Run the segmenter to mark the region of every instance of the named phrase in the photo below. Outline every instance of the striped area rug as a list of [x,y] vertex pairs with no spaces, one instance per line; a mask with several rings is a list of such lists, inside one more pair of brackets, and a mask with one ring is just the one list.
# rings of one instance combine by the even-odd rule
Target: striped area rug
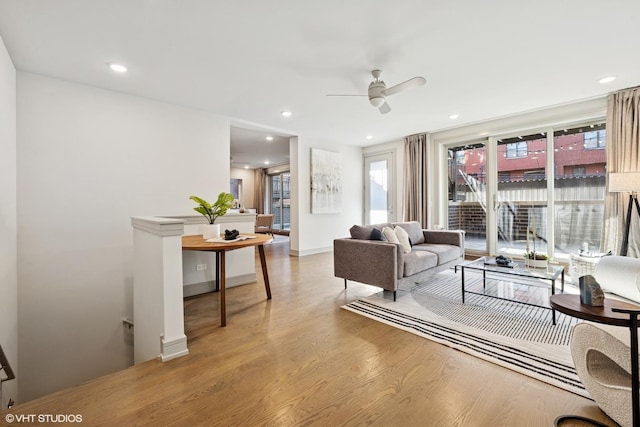
[[[516,303],[506,300],[467,293],[463,305],[461,301],[460,275],[448,270],[408,290],[399,290],[396,303],[381,292],[343,306],[348,310],[440,343],[585,397],[590,398],[578,377],[570,354],[569,343],[571,329],[577,319],[556,312],[556,326],[552,325],[550,309]],[[547,287],[523,286],[504,281],[504,277],[488,279],[486,292],[506,298],[512,298],[519,293],[528,293],[529,301],[536,298],[536,293],[548,295]],[[467,289],[482,291],[482,283],[480,278],[467,278]]]

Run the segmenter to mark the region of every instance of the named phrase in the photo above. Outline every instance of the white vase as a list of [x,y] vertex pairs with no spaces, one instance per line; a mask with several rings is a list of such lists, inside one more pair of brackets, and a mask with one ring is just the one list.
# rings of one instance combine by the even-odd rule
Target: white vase
[[542,260],[528,259],[527,262],[527,266],[530,268],[547,268],[548,264],[548,260]]
[[202,230],[203,237],[205,240],[209,239],[216,238],[220,237],[220,224],[204,224]]

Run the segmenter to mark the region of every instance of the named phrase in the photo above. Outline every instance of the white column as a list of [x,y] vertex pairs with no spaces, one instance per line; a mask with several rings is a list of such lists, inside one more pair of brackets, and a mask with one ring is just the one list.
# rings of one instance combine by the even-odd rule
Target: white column
[[134,288],[134,363],[137,364],[160,356],[165,361],[188,354],[187,343],[184,326],[182,256],[182,238],[185,220],[159,217],[131,217],[134,230],[133,284]]

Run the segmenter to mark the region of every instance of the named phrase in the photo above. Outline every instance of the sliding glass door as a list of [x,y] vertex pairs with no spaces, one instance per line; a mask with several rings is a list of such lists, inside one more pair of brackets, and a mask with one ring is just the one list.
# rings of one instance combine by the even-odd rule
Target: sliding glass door
[[448,148],[448,228],[465,230],[465,249],[471,252],[487,252],[487,204],[485,151],[485,142],[477,142]]
[[[539,252],[548,253],[547,246],[548,241],[547,228],[547,138],[544,132],[497,140],[497,202],[496,207],[497,233],[496,237],[498,252],[516,256],[523,256],[529,242],[529,250]],[[527,239],[527,229],[530,233]]]
[[606,191],[606,132],[604,123],[587,126],[565,129],[555,131],[553,140],[555,159],[554,199],[555,249],[556,258],[567,259],[571,253],[587,252],[585,253],[600,252],[602,225],[604,221],[604,198]]
[[447,228],[466,230],[466,248],[471,252],[498,254],[522,258],[526,250],[543,253],[558,261],[568,261],[571,253],[596,253],[600,251],[602,229],[604,221],[604,204],[606,169],[606,133],[604,121],[577,126],[551,127],[538,132],[529,132],[497,138],[491,138],[484,142],[476,141],[463,145],[458,144],[447,148],[448,186]]
[[274,223],[272,229],[278,231],[290,230],[290,173],[287,172],[269,176],[270,186],[270,213],[274,214]]

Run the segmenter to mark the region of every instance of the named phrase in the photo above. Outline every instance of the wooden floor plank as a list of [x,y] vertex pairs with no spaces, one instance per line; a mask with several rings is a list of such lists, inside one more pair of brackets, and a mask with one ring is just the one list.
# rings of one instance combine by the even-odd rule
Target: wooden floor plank
[[297,258],[288,256],[288,244],[276,244],[265,247],[273,298],[268,302],[257,261],[258,283],[227,289],[227,327],[220,328],[217,293],[185,299],[185,324],[190,355],[164,363],[154,360],[20,405],[0,413],[0,424],[5,421],[5,414],[82,414],[84,425],[183,425],[232,426],[272,425],[481,426],[551,426],[557,416],[568,413],[591,417],[611,426],[615,425],[592,401],[463,353],[342,309],[341,305],[380,291],[373,287],[352,282],[345,291],[343,280],[333,277],[332,253]]

